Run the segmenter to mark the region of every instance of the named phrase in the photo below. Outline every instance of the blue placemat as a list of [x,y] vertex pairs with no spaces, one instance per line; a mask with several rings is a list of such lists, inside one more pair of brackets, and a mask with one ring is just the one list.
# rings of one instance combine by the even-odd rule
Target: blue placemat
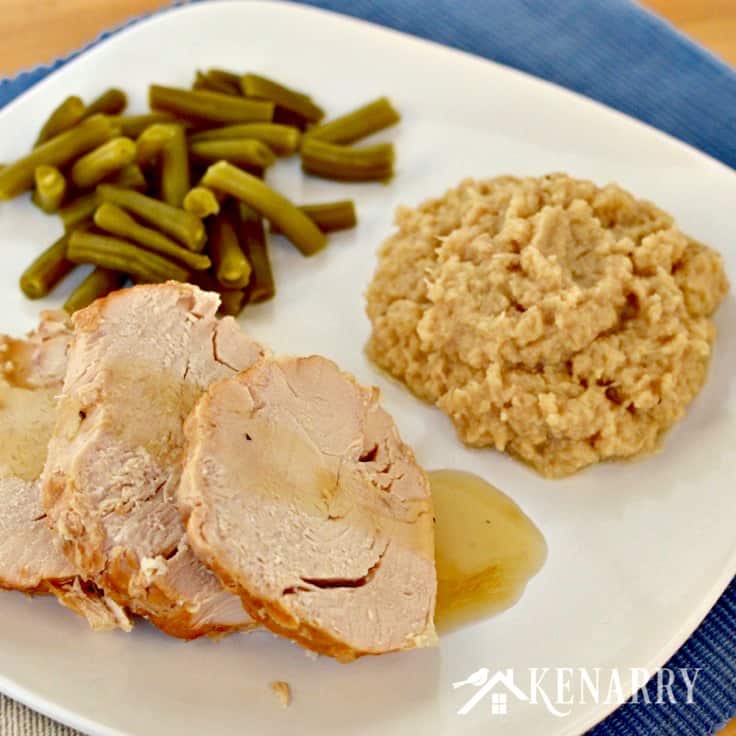
[[[513,66],[580,92],[634,116],[697,147],[730,166],[736,167],[736,72],[664,22],[627,0],[398,0],[304,0],[308,4],[355,16],[455,47]],[[643,697],[622,707],[590,733],[596,736],[704,736],[736,714],[736,579],[690,639],[666,665],[673,670],[699,668],[694,704],[687,705],[684,681],[677,677],[672,692],[678,704],[657,704],[656,682],[647,686],[650,704]],[[0,107],[75,56],[80,52],[0,82]],[[95,43],[110,35],[113,31],[103,34]]]

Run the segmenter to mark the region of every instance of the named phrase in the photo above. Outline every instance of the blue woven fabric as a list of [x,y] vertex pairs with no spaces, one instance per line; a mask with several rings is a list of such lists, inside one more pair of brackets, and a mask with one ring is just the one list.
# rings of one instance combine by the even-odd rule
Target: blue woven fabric
[[[483,56],[566,86],[638,118],[697,147],[736,168],[736,72],[659,19],[626,0],[410,0],[302,0],[307,4],[355,16]],[[626,704],[590,732],[594,736],[704,736],[736,714],[736,579],[697,630],[666,666],[673,668],[700,668],[694,705]],[[12,79],[0,80],[0,107],[75,56],[78,52],[47,66],[35,68]],[[683,683],[677,680],[673,690],[679,704],[685,702]],[[648,688],[652,701],[656,694],[651,682]],[[96,43],[116,31],[104,33]]]

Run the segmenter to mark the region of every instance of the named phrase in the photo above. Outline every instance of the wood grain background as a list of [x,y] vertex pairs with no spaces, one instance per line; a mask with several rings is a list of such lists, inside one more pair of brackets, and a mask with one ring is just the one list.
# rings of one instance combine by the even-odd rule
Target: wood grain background
[[[132,16],[160,8],[171,3],[160,0],[0,0],[0,76],[11,75],[23,69],[51,61],[61,55],[77,48],[95,37],[99,32],[122,22]],[[736,0],[643,0],[643,4],[666,18],[683,32],[707,47],[718,56],[732,64],[736,64]],[[722,732],[721,736],[736,736],[736,719]]]

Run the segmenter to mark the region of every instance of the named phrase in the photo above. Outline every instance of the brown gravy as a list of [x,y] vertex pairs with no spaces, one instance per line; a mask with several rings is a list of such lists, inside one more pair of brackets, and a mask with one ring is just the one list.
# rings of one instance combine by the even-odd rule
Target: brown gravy
[[474,474],[452,470],[429,471],[436,518],[435,535],[436,564],[438,577],[438,593],[435,620],[439,633],[445,633],[468,623],[494,615],[512,606],[521,596],[527,583],[541,568],[546,558],[547,548],[544,537],[534,524],[509,497]]

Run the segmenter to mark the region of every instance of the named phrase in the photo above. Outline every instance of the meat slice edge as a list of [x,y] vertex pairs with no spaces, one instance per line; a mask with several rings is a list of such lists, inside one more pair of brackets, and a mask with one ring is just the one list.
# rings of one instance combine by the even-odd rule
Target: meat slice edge
[[391,417],[378,405],[378,390],[363,388],[328,359],[317,357],[263,360],[246,371],[211,386],[186,421],[187,453],[178,493],[192,548],[229,588],[240,595],[249,613],[271,630],[313,650],[346,662],[362,655],[433,645],[436,641],[433,619],[436,590],[433,541],[433,512],[428,480],[409,449],[401,440]]
[[140,286],[116,292],[73,315],[75,336],[42,482],[44,507],[61,540],[65,553],[101,588],[120,605],[146,617],[165,632],[185,639],[252,628],[255,624],[239,602],[191,552],[174,494],[180,476],[184,418],[209,383],[245,368],[263,357],[263,349],[239,329],[233,319],[216,320],[218,297],[187,284],[169,283]]

